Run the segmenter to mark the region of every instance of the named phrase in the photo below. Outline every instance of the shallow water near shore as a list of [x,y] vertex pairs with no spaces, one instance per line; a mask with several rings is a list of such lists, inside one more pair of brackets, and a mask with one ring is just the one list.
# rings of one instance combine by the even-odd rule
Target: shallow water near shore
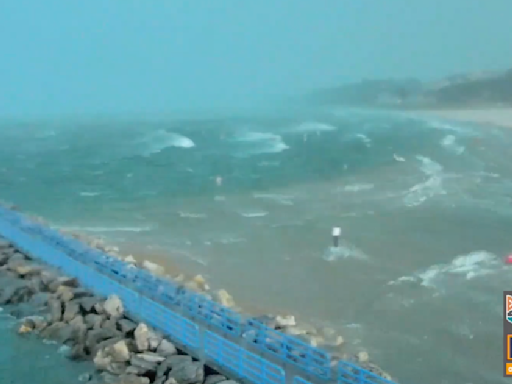
[[20,322],[2,310],[0,314],[0,383],[5,384],[66,384],[81,383],[79,376],[92,371],[92,363],[76,363],[68,361],[58,349],[63,348],[55,343],[44,342],[35,335],[21,337],[15,333]]
[[[512,224],[511,194],[512,188],[512,131],[503,129],[422,118],[408,115],[348,110],[321,111],[231,119],[180,121],[4,124],[0,128],[3,149],[0,153],[0,197],[44,217],[59,226],[101,236],[130,253],[206,276],[212,286],[226,288],[244,308],[297,313],[304,321],[328,325],[340,331],[347,342],[347,350],[367,349],[375,361],[405,384],[501,382],[501,300],[511,272],[500,259],[512,250],[509,229]],[[341,226],[343,233],[340,249],[330,250],[332,226]]]

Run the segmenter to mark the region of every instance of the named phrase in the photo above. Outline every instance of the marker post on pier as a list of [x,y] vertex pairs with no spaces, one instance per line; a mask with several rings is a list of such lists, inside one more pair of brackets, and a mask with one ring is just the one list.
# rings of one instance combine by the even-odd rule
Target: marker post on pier
[[339,241],[341,234],[341,228],[339,227],[333,227],[332,230],[333,248],[338,248],[339,246]]

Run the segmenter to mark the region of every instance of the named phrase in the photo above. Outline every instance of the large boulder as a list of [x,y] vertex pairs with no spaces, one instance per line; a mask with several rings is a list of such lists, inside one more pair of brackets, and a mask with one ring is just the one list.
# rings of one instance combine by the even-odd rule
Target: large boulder
[[187,362],[173,368],[168,375],[168,379],[173,379],[179,384],[196,384],[203,383],[205,375],[204,366],[201,362]]
[[121,300],[120,299],[117,295],[110,295],[103,305],[104,310],[107,315],[113,318],[120,318],[124,313],[124,307]]
[[165,339],[163,339],[158,347],[156,351],[159,355],[166,357],[172,356],[177,354],[177,349],[173,343]]
[[5,275],[0,278],[0,305],[11,304],[16,304],[25,301],[34,293],[31,288],[29,280],[25,280],[16,278],[11,275]]
[[151,350],[153,351],[157,349],[163,338],[161,335],[148,328],[146,324],[140,323],[136,328],[134,332],[134,336],[136,344],[138,351],[142,352],[146,351]]

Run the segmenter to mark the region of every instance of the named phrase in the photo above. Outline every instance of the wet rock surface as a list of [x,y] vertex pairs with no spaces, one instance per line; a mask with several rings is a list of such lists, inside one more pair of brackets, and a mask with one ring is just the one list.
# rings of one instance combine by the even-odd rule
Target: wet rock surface
[[122,301],[115,294],[105,298],[94,295],[80,287],[76,279],[60,275],[49,267],[39,264],[14,248],[5,240],[0,238],[0,303],[14,316],[20,319],[17,331],[21,338],[31,334],[38,334],[42,339],[52,340],[67,346],[66,356],[73,361],[92,360],[97,371],[84,374],[77,378],[80,382],[123,384],[237,384],[189,356],[184,354],[169,340],[152,328],[127,317]]

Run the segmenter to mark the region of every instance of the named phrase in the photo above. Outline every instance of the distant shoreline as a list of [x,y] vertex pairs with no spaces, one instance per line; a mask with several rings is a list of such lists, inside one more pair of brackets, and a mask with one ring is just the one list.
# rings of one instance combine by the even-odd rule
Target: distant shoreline
[[[433,109],[429,110],[425,109],[415,110],[414,113],[425,116],[432,117],[436,117],[451,120],[472,123],[490,124],[491,125],[507,128],[512,128],[512,107],[493,108],[489,107],[488,108],[448,109]],[[412,110],[403,112],[414,112]]]

